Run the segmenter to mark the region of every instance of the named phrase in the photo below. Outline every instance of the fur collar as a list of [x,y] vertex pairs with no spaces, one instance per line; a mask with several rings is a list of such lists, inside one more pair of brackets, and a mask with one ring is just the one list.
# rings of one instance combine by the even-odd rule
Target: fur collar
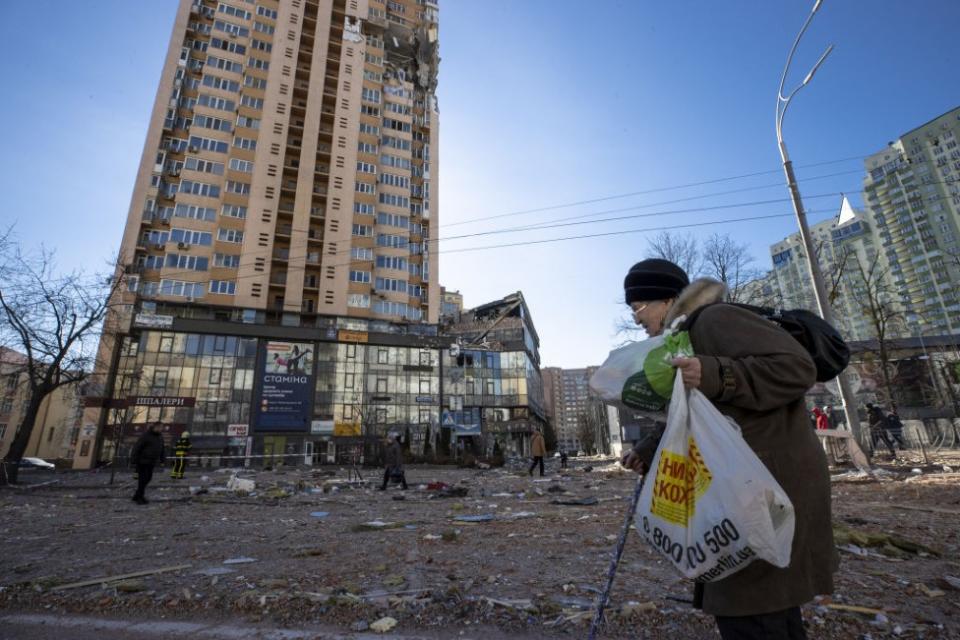
[[725,300],[728,292],[725,284],[711,278],[700,278],[693,281],[683,289],[666,316],[664,324],[668,328],[675,319],[681,316],[687,316],[700,307]]

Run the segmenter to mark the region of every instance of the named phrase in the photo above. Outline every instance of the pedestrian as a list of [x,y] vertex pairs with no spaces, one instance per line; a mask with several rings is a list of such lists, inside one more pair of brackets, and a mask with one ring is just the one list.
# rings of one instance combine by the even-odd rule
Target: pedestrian
[[165,459],[165,449],[162,435],[160,433],[161,423],[155,422],[150,424],[147,430],[138,440],[131,451],[131,462],[135,467],[137,475],[138,487],[132,499],[135,503],[143,505],[148,503],[144,492],[152,477],[154,468],[158,463],[162,464]]
[[531,477],[535,467],[539,464],[539,473],[542,478],[544,475],[544,458],[546,454],[546,449],[544,437],[540,428],[537,427],[531,438],[531,455],[533,460],[528,472]]
[[399,480],[403,490],[407,490],[408,486],[405,477],[403,465],[403,454],[399,434],[392,432],[388,434],[386,441],[387,445],[385,451],[385,468],[383,480],[380,490],[386,490],[388,483],[392,480]]
[[815,419],[815,425],[817,430],[825,430],[829,429],[829,424],[827,416],[820,408],[815,406],[812,413]]
[[568,454],[565,449],[560,449],[560,460],[562,469],[567,469],[568,458]]
[[896,452],[894,448],[893,443],[887,432],[887,418],[880,407],[871,403],[866,403],[867,416],[871,437],[871,449],[876,450],[878,442],[882,441],[889,451],[892,458],[896,458]]
[[[749,640],[767,638],[794,640],[806,638],[800,607],[818,595],[833,592],[833,576],[839,562],[832,533],[830,479],[825,455],[810,425],[803,395],[815,383],[816,371],[812,358],[800,343],[777,325],[748,310],[722,303],[727,294],[725,285],[707,278],[690,283],[686,272],[668,260],[649,259],[632,266],[624,282],[626,298],[636,322],[654,337],[676,320],[697,312],[699,317],[687,327],[695,356],[673,360],[687,388],[697,388],[723,413],[737,422],[745,439],[790,498],[797,516],[789,566],[780,569],[760,559],[721,581],[694,584],[694,606],[714,616],[723,640]],[[656,447],[655,438],[643,440],[621,462],[641,474],[649,469]]]
[[186,459],[192,447],[190,439],[190,435],[188,431],[184,431],[174,444],[174,459],[171,474],[171,479],[183,479],[186,463]]
[[834,427],[833,411],[831,406],[827,405],[822,407],[822,411],[825,418],[824,424],[826,429],[833,429]]
[[887,431],[891,440],[898,444],[903,451],[906,447],[903,435],[903,430],[904,426],[899,416],[896,408],[893,408],[888,415],[886,421]]

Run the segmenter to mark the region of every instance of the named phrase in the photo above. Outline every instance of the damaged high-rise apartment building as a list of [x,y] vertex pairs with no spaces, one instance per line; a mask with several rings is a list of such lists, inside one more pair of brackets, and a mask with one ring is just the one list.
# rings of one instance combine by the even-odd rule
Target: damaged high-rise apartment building
[[440,308],[436,238],[438,207],[438,4],[429,0],[180,0],[122,239],[120,266],[125,275],[124,311],[111,314],[101,346],[97,397],[88,400],[74,461],[85,468],[108,460],[154,420],[171,436],[189,427],[197,451],[220,455],[335,455],[329,438],[359,436],[363,429],[384,430],[394,425],[439,423],[438,383],[441,339],[435,334]]

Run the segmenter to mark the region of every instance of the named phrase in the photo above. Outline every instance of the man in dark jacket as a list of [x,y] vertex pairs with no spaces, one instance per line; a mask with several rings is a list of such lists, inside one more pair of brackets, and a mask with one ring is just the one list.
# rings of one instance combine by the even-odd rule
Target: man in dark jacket
[[896,452],[888,432],[887,418],[879,406],[868,403],[866,406],[868,414],[867,416],[871,434],[871,447],[874,451],[877,446],[878,442],[883,442],[890,452],[891,458],[896,458]]
[[385,451],[385,470],[382,484],[379,490],[386,490],[388,484],[392,478],[399,477],[403,491],[408,489],[403,468],[403,454],[399,434],[392,433],[388,435],[388,444]]
[[135,503],[143,505],[148,503],[144,494],[145,489],[151,480],[154,468],[158,462],[162,463],[165,458],[165,451],[163,439],[160,430],[161,425],[157,423],[152,423],[134,446],[131,452],[131,462],[136,468],[138,484],[137,490],[132,499]]
[[[673,360],[687,387],[699,389],[723,413],[739,424],[743,437],[790,498],[797,515],[789,566],[781,569],[759,559],[723,580],[695,584],[694,605],[715,617],[723,640],[798,640],[807,638],[799,607],[818,594],[831,594],[838,560],[832,533],[830,479],[825,455],[810,424],[803,395],[815,383],[816,369],[811,357],[799,343],[779,326],[749,311],[722,303],[727,292],[723,284],[706,278],[690,283],[683,269],[666,260],[650,259],[633,265],[624,282],[626,301],[632,308],[635,320],[651,336],[658,335],[675,320],[706,306],[689,330],[695,357]],[[622,464],[639,472],[648,470],[656,447],[646,440],[624,457]]]
[[900,446],[901,450],[906,448],[905,442],[903,438],[903,431],[904,425],[899,417],[897,411],[894,407],[886,419],[889,436],[894,442]]

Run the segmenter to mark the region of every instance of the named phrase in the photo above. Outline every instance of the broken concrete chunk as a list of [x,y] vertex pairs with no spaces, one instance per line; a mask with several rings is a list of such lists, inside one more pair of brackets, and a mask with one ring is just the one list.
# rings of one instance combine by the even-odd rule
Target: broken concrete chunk
[[223,564],[231,565],[236,564],[243,564],[257,562],[256,558],[246,557],[238,557],[234,558],[231,558],[223,561]]
[[397,624],[397,620],[391,617],[387,616],[376,621],[370,625],[370,629],[378,633],[386,633],[392,630]]
[[256,483],[252,480],[248,479],[240,478],[234,474],[227,482],[227,488],[230,490],[240,492],[246,492],[248,493],[254,491],[256,487]]

